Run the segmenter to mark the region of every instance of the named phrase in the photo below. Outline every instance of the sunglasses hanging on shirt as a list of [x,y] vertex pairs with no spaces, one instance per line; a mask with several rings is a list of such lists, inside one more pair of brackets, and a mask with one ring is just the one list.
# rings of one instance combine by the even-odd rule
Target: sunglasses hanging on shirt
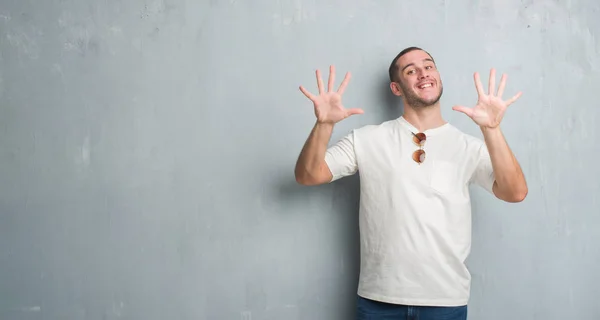
[[425,143],[427,138],[425,134],[421,132],[417,133],[416,134],[411,132],[413,135],[413,142],[420,148],[415,151],[414,152],[412,156],[413,160],[419,164],[423,163],[425,161],[426,155],[425,150],[424,152],[423,147]]

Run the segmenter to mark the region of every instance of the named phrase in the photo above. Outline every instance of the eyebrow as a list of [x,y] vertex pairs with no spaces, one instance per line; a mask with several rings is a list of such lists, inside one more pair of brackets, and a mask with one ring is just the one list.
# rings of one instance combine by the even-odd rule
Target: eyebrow
[[[414,63],[409,63],[409,64],[403,67],[401,71],[403,71],[407,68],[411,66],[414,66]],[[434,59],[428,58],[427,58],[422,61],[429,61],[435,63],[433,60]]]

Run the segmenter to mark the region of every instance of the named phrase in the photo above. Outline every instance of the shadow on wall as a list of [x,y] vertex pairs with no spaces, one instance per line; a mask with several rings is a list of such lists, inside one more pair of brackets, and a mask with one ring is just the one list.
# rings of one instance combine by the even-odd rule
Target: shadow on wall
[[[307,210],[314,210],[314,206],[310,203],[313,199],[316,203],[324,204],[316,214],[324,216],[318,218],[332,222],[314,232],[326,232],[336,238],[337,248],[336,256],[341,256],[345,265],[342,272],[333,270],[340,267],[332,264],[331,274],[337,274],[334,282],[330,279],[324,281],[322,277],[328,277],[332,275],[320,275],[316,274],[314,279],[305,279],[309,282],[316,281],[315,286],[320,286],[319,293],[320,299],[334,302],[336,305],[322,306],[322,309],[315,308],[316,301],[309,298],[303,310],[314,310],[308,312],[312,314],[306,318],[313,318],[319,314],[326,313],[336,310],[336,319],[351,319],[355,318],[356,293],[360,268],[360,244],[358,220],[360,189],[359,174],[351,175],[331,183],[318,186],[304,186],[297,184],[295,180],[287,175],[279,183],[276,187],[278,191],[279,201],[292,208],[307,208]],[[323,248],[314,248],[319,251]],[[331,248],[330,244],[326,247]]]
[[[321,295],[331,296],[331,301],[335,301],[340,304],[334,307],[338,310],[344,310],[338,319],[350,319],[355,317],[354,313],[356,301],[356,292],[360,268],[360,239],[358,221],[360,198],[360,179],[358,174],[343,178],[330,184],[326,184],[318,186],[303,186],[298,184],[292,176],[286,174],[275,184],[277,201],[289,208],[306,208],[311,207],[310,201],[326,204],[318,214],[334,215],[338,223],[336,227],[342,244],[342,255],[348,263],[347,268],[340,280],[344,287],[323,288]],[[382,77],[380,81],[376,82],[372,92],[375,98],[375,105],[382,106],[378,113],[381,122],[394,119],[401,115],[403,109],[401,97],[394,96],[390,89],[388,77]],[[292,163],[292,171],[295,163]]]

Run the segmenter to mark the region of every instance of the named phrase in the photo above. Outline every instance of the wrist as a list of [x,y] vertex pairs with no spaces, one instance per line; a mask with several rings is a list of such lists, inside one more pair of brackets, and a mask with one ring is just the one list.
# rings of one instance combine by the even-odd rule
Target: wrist
[[316,127],[320,127],[329,129],[333,127],[335,123],[331,122],[321,121],[317,120],[315,124]]
[[503,136],[499,126],[495,126],[497,127],[481,127],[481,129],[484,139],[486,142],[495,141],[502,138]]
[[492,127],[480,126],[480,130],[485,134],[486,133],[491,133],[500,131],[500,126],[498,125],[499,126]]

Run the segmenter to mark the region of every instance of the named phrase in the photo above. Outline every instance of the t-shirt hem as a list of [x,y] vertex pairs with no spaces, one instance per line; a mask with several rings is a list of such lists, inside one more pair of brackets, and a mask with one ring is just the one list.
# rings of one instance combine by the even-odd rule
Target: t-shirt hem
[[468,298],[462,299],[419,299],[398,297],[394,297],[383,295],[371,293],[363,291],[358,291],[358,295],[364,298],[387,303],[393,304],[397,304],[413,306],[426,306],[447,307],[451,307],[464,306],[468,304]]

